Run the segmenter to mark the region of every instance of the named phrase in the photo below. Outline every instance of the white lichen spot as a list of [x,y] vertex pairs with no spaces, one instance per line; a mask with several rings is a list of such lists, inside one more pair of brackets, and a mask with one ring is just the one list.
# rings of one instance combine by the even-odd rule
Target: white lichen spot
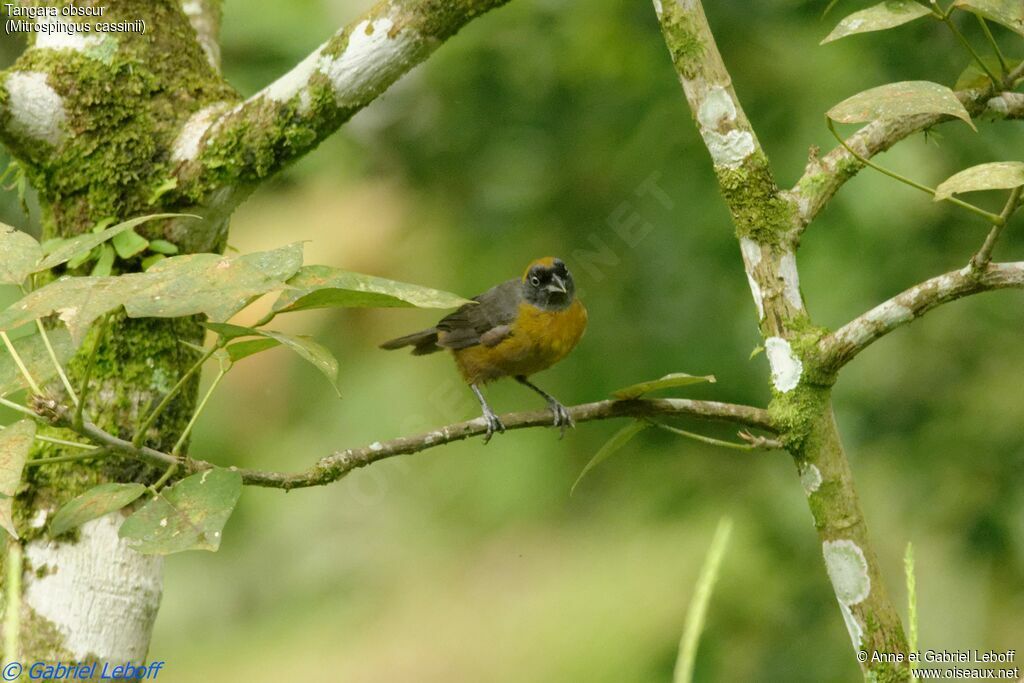
[[741,250],[748,270],[753,270],[760,263],[762,256],[761,248],[759,244],[753,240],[747,237],[741,237],[740,242]]
[[850,20],[846,22],[846,28],[850,31],[855,31],[861,27],[864,23],[864,19],[859,18],[855,18]]
[[870,593],[870,580],[867,561],[861,548],[853,541],[846,539],[823,542],[823,553],[828,574],[837,597],[841,604],[848,606],[856,605],[866,599]]
[[707,93],[697,112],[697,118],[702,127],[711,130],[719,130],[735,121],[737,111],[732,98],[726,89],[720,86],[713,86]]
[[730,168],[736,168],[755,151],[755,143],[751,133],[747,131],[731,130],[724,134],[705,128],[702,132],[707,147],[715,165]]
[[76,29],[76,25],[62,20],[56,17],[37,17],[36,22],[39,27],[33,47],[37,49],[46,49],[84,51],[103,42],[104,34],[92,34],[86,35]]
[[35,529],[42,528],[46,523],[49,511],[49,510],[40,507],[29,521],[29,526]]
[[793,251],[787,251],[780,257],[779,268],[779,272],[783,280],[783,293],[788,302],[794,307],[798,309],[802,309],[803,305],[800,288],[799,274],[795,255]]
[[851,639],[854,648],[860,650],[863,637],[863,629],[848,606],[840,602],[840,607],[844,621]]
[[304,91],[310,79],[316,72],[324,45],[322,45],[291,70],[260,92],[257,96],[264,96],[276,102],[284,103],[289,101],[296,95]]
[[1001,96],[997,96],[988,100],[986,104],[988,108],[997,113],[1004,115],[1009,114],[1009,106],[1007,101]]
[[318,68],[332,84],[336,102],[339,106],[356,106],[365,103],[369,96],[396,80],[407,68],[421,40],[411,29],[397,29],[390,18],[384,17],[370,21],[365,20],[354,27],[349,35],[347,44],[343,53],[337,57],[322,56]]
[[166,527],[168,523],[168,518],[165,517],[160,520],[159,525],[161,527]]
[[179,133],[172,149],[172,159],[176,161],[189,161],[198,157],[201,147],[200,143],[205,134],[210,127],[227,108],[226,103],[219,103],[204,108],[194,113],[186,122]]
[[369,445],[369,448],[371,451],[378,452],[382,451],[384,449],[383,445],[379,442],[374,442]]
[[64,138],[66,115],[62,98],[49,84],[45,73],[29,71],[16,71],[6,76],[5,85],[8,95],[8,107],[13,131],[55,146]]
[[204,470],[201,476],[200,481],[200,485],[204,485],[209,475],[212,470],[208,469]]
[[800,464],[799,471],[799,476],[801,484],[807,495],[810,496],[820,488],[823,480],[820,470],[813,464],[809,463]]
[[748,282],[758,312],[759,320],[763,320],[765,316],[763,297],[760,287],[752,275],[748,271],[747,273]]
[[802,375],[803,367],[801,360],[796,355],[788,341],[779,337],[770,337],[765,340],[765,350],[770,364],[773,384],[777,390],[783,393],[787,393],[798,386]]

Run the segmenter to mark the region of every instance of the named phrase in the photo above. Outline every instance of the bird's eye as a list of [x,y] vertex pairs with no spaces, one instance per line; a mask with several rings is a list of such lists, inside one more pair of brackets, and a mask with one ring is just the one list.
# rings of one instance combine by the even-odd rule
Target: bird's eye
[[536,287],[540,285],[540,281],[539,277],[535,276],[530,277],[530,282],[532,286]]

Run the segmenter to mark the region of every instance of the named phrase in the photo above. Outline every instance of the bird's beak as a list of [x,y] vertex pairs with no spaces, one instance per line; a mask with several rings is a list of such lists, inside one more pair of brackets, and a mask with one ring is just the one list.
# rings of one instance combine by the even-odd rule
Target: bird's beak
[[557,292],[563,294],[567,293],[565,282],[557,274],[552,274],[552,282],[546,286],[546,290],[553,293]]

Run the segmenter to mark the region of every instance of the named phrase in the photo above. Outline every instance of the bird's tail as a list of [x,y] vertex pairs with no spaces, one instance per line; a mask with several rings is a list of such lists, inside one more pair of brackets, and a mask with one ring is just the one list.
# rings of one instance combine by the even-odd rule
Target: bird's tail
[[387,341],[380,345],[380,349],[393,350],[409,346],[413,346],[412,355],[424,355],[443,350],[438,344],[438,331],[435,327],[430,329],[424,330]]

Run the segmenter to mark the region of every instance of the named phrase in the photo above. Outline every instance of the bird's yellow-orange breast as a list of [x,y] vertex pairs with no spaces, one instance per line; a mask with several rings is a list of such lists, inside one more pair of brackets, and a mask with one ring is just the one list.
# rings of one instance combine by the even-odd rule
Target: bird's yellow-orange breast
[[527,303],[520,303],[516,320],[512,326],[510,335],[495,346],[489,347],[479,345],[453,351],[455,359],[465,380],[470,383],[486,382],[506,376],[529,375],[542,371],[565,357],[577,344],[585,331],[587,320],[586,308],[577,300],[567,308],[559,311],[546,311]]

